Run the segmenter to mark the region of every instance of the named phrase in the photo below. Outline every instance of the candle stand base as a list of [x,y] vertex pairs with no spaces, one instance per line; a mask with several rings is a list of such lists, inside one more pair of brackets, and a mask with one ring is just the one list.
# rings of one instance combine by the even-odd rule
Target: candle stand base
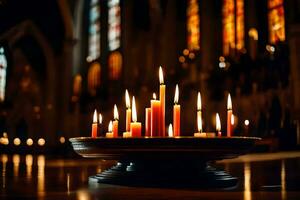
[[89,177],[90,183],[100,183],[131,186],[177,188],[214,189],[234,189],[237,185],[238,179],[231,176],[224,171],[215,169],[208,164],[214,161],[229,158],[233,158],[248,152],[260,138],[248,137],[218,137],[208,138],[182,137],[170,138],[172,137],[138,138],[100,138],[81,137],[77,138],[71,138],[70,141],[75,151],[80,155],[87,158],[96,158],[110,160],[119,160],[118,164],[99,174]]
[[197,162],[186,160],[182,160],[182,162],[174,161],[147,161],[127,162],[125,161],[121,162],[109,169],[96,175],[89,177],[89,182],[94,183],[100,183],[118,185],[138,187],[148,187],[171,188],[180,188],[203,189],[234,189],[238,184],[238,179],[229,175],[225,172],[214,168],[208,165],[204,162]]

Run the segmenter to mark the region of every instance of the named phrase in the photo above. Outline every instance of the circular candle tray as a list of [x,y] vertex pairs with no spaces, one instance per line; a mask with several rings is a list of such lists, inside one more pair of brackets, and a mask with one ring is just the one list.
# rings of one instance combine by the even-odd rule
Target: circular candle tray
[[118,160],[117,165],[99,174],[90,177],[88,181],[93,182],[122,185],[152,187],[185,188],[219,188],[226,189],[235,188],[238,182],[237,178],[231,176],[225,172],[214,168],[208,164],[212,161],[235,157],[248,152],[260,138],[248,137],[220,137],[206,138],[184,137],[167,137],[163,138],[159,137],[123,138],[101,138],[79,137],[77,138],[71,138],[70,141],[75,151],[80,155],[87,158],[96,158],[110,160]]

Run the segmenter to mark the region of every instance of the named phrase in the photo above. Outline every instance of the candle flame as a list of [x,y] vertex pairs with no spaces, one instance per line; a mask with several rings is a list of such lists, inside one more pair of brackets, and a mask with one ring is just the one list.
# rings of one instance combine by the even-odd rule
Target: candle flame
[[202,131],[202,118],[200,113],[198,113],[197,118],[197,122],[198,132],[201,133]]
[[179,98],[179,91],[178,84],[176,84],[175,94],[174,99],[174,103],[177,104],[178,104]]
[[132,120],[133,122],[137,122],[137,114],[136,107],[135,98],[133,95],[132,100]]
[[159,78],[160,84],[164,84],[164,80],[162,67],[160,65],[159,70]]
[[99,124],[102,124],[103,120],[101,112],[99,115],[99,119],[98,117],[99,120]]
[[234,125],[234,115],[232,113],[231,118],[231,125]]
[[153,93],[153,99],[156,100],[156,93]]
[[119,119],[118,109],[117,108],[116,103],[114,106],[114,119],[117,120]]
[[108,127],[108,132],[112,132],[112,121],[110,120]]
[[219,131],[217,132],[221,131],[221,123],[220,118],[218,113],[216,113],[216,131]]
[[230,93],[228,95],[227,104],[227,108],[228,110],[232,110],[232,103]]
[[173,137],[173,130],[171,122],[169,125],[168,131],[168,135],[169,137]]
[[197,103],[197,109],[198,111],[202,110],[202,107],[201,96],[200,92],[198,92]]
[[126,108],[130,108],[130,97],[127,89],[126,88],[125,94],[125,98]]
[[93,123],[97,123],[97,110],[95,109],[93,116]]

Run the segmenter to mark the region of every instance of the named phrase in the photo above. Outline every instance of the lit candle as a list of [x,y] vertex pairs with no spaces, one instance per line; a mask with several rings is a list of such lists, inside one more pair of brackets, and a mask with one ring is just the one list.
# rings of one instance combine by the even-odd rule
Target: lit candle
[[96,108],[93,115],[92,131],[92,138],[96,138],[97,136],[98,127],[97,118],[97,113]]
[[141,137],[141,123],[139,122],[137,122],[137,114],[135,100],[134,96],[133,95],[132,102],[132,119],[133,123],[132,121],[130,127],[131,136],[134,137]]
[[103,118],[101,113],[99,113],[98,118],[99,125],[98,132],[101,137],[102,131],[102,126]]
[[172,124],[169,124],[168,132],[168,136],[171,137],[173,137],[173,131]]
[[203,130],[202,125],[202,107],[201,96],[200,92],[198,92],[197,101],[197,117],[198,131],[200,134]]
[[232,135],[232,125],[231,121],[232,115],[232,103],[230,94],[228,94],[227,105],[227,137],[231,137]]
[[221,123],[220,118],[218,113],[216,113],[216,128],[217,136],[221,137],[219,136],[221,136]]
[[114,118],[113,122],[112,126],[113,124],[113,130],[112,128],[113,135],[114,137],[118,137],[118,125],[119,117],[118,110],[116,105],[114,105]]
[[194,133],[194,137],[206,137],[207,135],[207,134],[202,132],[202,118],[197,115],[197,124],[198,132],[196,133]]
[[178,103],[179,98],[179,94],[178,83],[176,86],[174,99],[173,116],[174,133],[174,136],[180,136],[180,105]]
[[163,71],[161,66],[160,65],[159,72],[160,89],[160,96],[161,108],[160,110],[161,114],[160,125],[159,136],[165,136],[165,101],[166,89],[166,85],[164,83]]
[[151,131],[151,136],[159,136],[159,130],[161,114],[160,110],[161,106],[161,102],[158,100],[156,100],[156,95],[157,94],[153,93],[153,99],[151,101]]
[[106,133],[106,137],[109,138],[113,138],[114,136],[112,130],[112,125],[113,127],[112,121],[110,121],[108,127],[108,132]]
[[130,131],[131,115],[130,101],[130,97],[127,89],[126,88],[125,95],[126,111],[126,132],[129,132]]
[[147,137],[151,136],[151,108],[146,108],[145,111],[145,136],[149,136]]

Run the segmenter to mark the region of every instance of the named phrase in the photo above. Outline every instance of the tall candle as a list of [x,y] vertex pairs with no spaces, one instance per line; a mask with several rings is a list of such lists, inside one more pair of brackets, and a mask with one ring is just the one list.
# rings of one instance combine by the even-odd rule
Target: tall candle
[[146,108],[145,111],[145,136],[149,136],[147,137],[151,136],[151,108]]
[[97,118],[97,113],[96,108],[93,115],[92,131],[92,138],[96,138],[97,136],[98,127]]
[[113,131],[112,129],[113,133],[113,137],[118,137],[118,125],[119,117],[118,110],[116,105],[114,105],[114,116],[113,127]]
[[203,131],[203,127],[201,126],[203,126],[202,121],[202,105],[201,96],[200,92],[198,92],[197,101],[197,118],[198,132],[202,133],[201,132]]
[[160,111],[161,113],[160,126],[159,135],[161,136],[165,136],[165,101],[166,89],[166,85],[164,84],[164,80],[162,67],[160,67],[159,69],[159,73],[160,89],[160,97],[161,107]]
[[127,89],[126,88],[125,95],[126,111],[126,132],[129,132],[130,131],[131,115],[130,101],[130,97]]
[[108,127],[108,132],[106,133],[106,137],[109,138],[113,138],[114,136],[112,130],[113,130],[112,126],[113,127],[112,121],[110,121]]
[[102,128],[103,118],[101,113],[99,113],[98,118],[99,125],[98,130],[98,135],[100,135],[101,137],[102,133]]
[[153,99],[151,101],[151,136],[159,136],[160,122],[161,114],[160,110],[161,106],[161,102],[158,100],[156,100],[156,95],[157,94],[153,93]]
[[228,94],[227,105],[227,137],[231,137],[232,135],[232,127],[231,120],[232,116],[231,118],[232,114],[232,103],[230,94]]
[[218,113],[216,113],[216,128],[217,136],[221,137],[219,136],[223,135],[221,133],[221,123],[220,118]]
[[169,124],[168,132],[168,136],[171,137],[173,137],[173,131],[172,124]]
[[133,123],[132,121],[130,127],[131,136],[134,137],[141,137],[141,123],[139,122],[137,122],[137,114],[135,100],[134,96],[133,95],[132,102],[132,119]]
[[176,85],[174,100],[173,115],[174,134],[174,136],[180,136],[180,105],[178,104],[179,96],[179,92],[178,85]]

